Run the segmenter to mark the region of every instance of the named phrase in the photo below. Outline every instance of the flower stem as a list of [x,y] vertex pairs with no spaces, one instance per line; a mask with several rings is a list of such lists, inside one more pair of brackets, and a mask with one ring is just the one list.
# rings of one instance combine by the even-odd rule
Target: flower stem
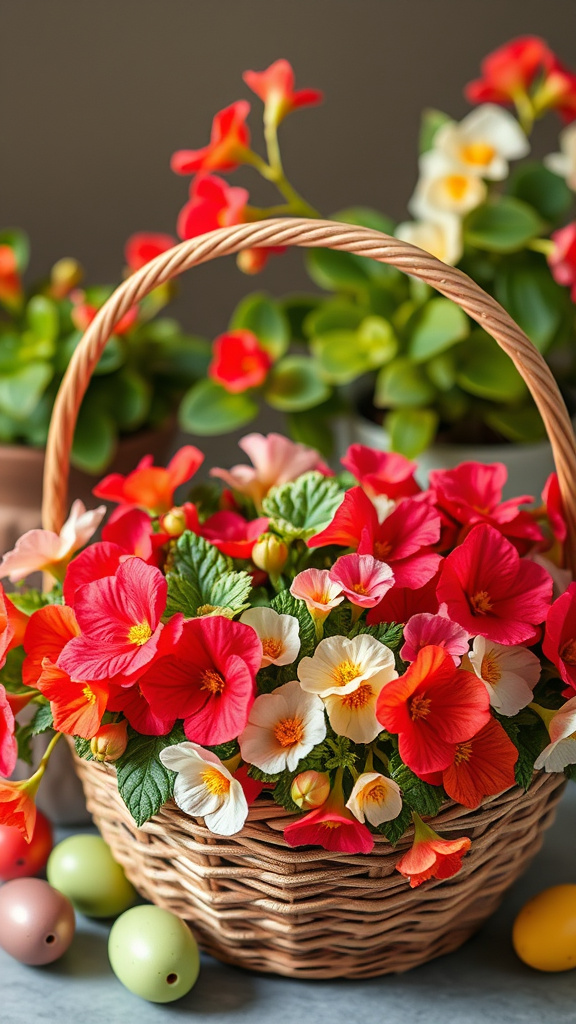
[[534,239],[527,243],[527,248],[533,251],[544,254],[547,257],[553,255],[555,248],[555,243],[550,239],[538,238],[540,239]]

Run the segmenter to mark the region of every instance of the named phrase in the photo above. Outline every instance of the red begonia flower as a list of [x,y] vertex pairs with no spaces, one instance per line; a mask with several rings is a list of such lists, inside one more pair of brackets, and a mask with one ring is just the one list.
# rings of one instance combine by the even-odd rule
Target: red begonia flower
[[237,265],[242,272],[249,275],[254,275],[261,272],[272,255],[282,255],[286,250],[287,246],[267,246],[265,247],[254,247],[242,250],[237,256]]
[[121,711],[131,726],[139,733],[155,736],[168,734],[174,726],[176,721],[176,714],[169,714],[159,705],[154,712],[137,682],[128,688],[114,683],[110,688],[110,695],[108,701],[108,710],[116,712]]
[[[70,316],[73,323],[77,330],[84,332],[96,317],[100,307],[86,301],[85,291],[76,289],[69,294],[72,305]],[[113,334],[121,336],[128,332],[135,323],[138,315],[138,307],[131,307],[117,322],[114,326]]]
[[394,586],[376,607],[368,611],[367,624],[390,623],[406,623],[413,615],[424,612],[435,614],[438,610],[439,604],[436,594],[437,574],[422,587],[416,589]]
[[533,100],[539,113],[550,109],[556,110],[565,123],[572,123],[576,118],[576,75],[568,69],[558,60],[554,58],[552,65],[541,86],[537,90]]
[[552,66],[554,57],[548,46],[540,38],[533,36],[525,36],[516,39],[500,47],[487,56],[481,63],[482,77],[468,84],[465,91],[466,98],[473,103],[494,103],[502,105],[512,104],[518,95],[526,93],[538,74]]
[[92,544],[71,561],[67,569],[63,584],[63,593],[66,605],[72,608],[75,602],[75,593],[83,586],[105,577],[114,575],[122,559],[126,557],[125,549],[117,544],[103,541]]
[[95,495],[109,501],[141,508],[156,514],[167,512],[174,506],[174,492],[178,486],[190,480],[203,462],[204,456],[196,447],[189,445],[181,448],[173,457],[166,468],[153,466],[153,455],[144,456],[134,471],[126,476],[117,473],[108,475],[92,490]]
[[345,805],[342,794],[333,789],[330,795],[324,804],[286,826],[283,833],[285,841],[292,847],[307,845],[320,846],[327,850],[351,854],[370,853],[374,846],[374,838],[367,826],[359,821]]
[[552,472],[546,482],[542,494],[542,499],[545,505],[547,517],[554,536],[560,543],[564,543],[567,536],[567,527],[565,514],[559,484],[558,476],[556,472]]
[[270,355],[251,331],[242,329],[226,333],[216,338],[213,344],[213,357],[208,369],[208,376],[232,394],[240,393],[263,384],[272,363]]
[[535,562],[521,559],[514,545],[492,526],[482,524],[474,527],[462,543],[446,557],[442,565],[437,591],[439,602],[445,604],[449,617],[473,635],[480,635],[503,645],[514,645],[534,641],[538,634],[536,629],[546,618],[552,594],[552,580],[548,572]]
[[15,251],[11,246],[4,244],[0,244],[0,302],[9,308],[14,309],[18,307],[21,301],[23,292],[21,278],[19,273],[18,264]]
[[214,117],[212,124],[210,144],[198,150],[180,150],[174,153],[171,160],[171,169],[178,174],[191,174],[204,171],[231,171],[245,160],[246,151],[250,144],[250,135],[248,127],[245,122],[250,110],[250,104],[244,100],[235,102],[217,113]]
[[416,464],[400,454],[396,453],[379,451],[360,444],[352,444],[340,461],[370,496],[382,494],[393,500],[418,494],[421,490],[414,478]]
[[402,760],[418,775],[443,770],[453,762],[457,744],[470,740],[490,719],[490,708],[488,692],[482,681],[474,674],[457,668],[450,654],[443,647],[429,646],[422,649],[404,675],[386,685],[379,694],[376,707],[376,717],[386,730],[398,735],[399,751]]
[[453,876],[460,871],[462,858],[471,848],[471,840],[467,837],[458,838],[453,840],[445,840],[421,820],[418,815],[414,814],[415,832],[413,846],[396,864],[396,869],[409,880],[411,888],[415,888],[430,878],[445,879]]
[[253,548],[260,535],[268,529],[269,519],[264,517],[249,521],[239,514],[231,511],[223,511],[212,514],[204,523],[199,531],[203,537],[209,541],[224,554],[234,558],[249,559]]
[[566,226],[552,233],[550,238],[554,244],[554,250],[547,258],[553,278],[560,284],[571,288],[571,300],[576,303],[576,222],[572,222]]
[[79,635],[80,631],[72,608],[60,605],[48,605],[32,613],[30,617],[24,638],[24,648],[27,656],[24,661],[22,671],[23,684],[36,688],[38,679],[42,671],[42,662],[46,658],[55,663],[69,640]]
[[531,504],[534,500],[533,496],[524,495],[502,502],[502,491],[509,473],[503,463],[484,464],[475,462],[465,462],[453,469],[431,471],[430,476],[430,487],[434,494],[435,500],[440,509],[459,524],[466,526],[484,522],[496,527],[502,534],[512,540],[529,541],[539,541],[543,539],[542,531],[529,513],[518,507],[523,504]]
[[330,525],[307,541],[310,548],[333,544],[356,548],[359,554],[371,554],[376,558],[389,564],[399,587],[419,588],[423,586],[437,572],[441,557],[429,549],[438,541],[440,534],[440,517],[434,508],[416,498],[406,498],[380,524],[376,508],[361,487],[354,487],[347,492]]
[[0,780],[0,824],[18,828],[28,843],[31,841],[36,821],[36,806],[29,792],[30,782],[26,780],[19,782]]
[[16,608],[5,592],[0,582],[0,668],[4,665],[9,650],[22,644],[28,622],[28,617]]
[[267,124],[279,125],[286,116],[294,110],[306,106],[317,105],[323,101],[323,95],[321,91],[308,88],[294,91],[294,70],[288,61],[284,59],[279,59],[262,72],[248,71],[244,72],[243,79],[246,84],[265,104],[265,120]]
[[453,763],[443,772],[442,783],[448,796],[456,802],[472,809],[476,808],[484,797],[498,794],[515,785],[515,766],[518,759],[518,751],[502,727],[493,717],[472,739],[457,745]]
[[551,606],[547,614],[545,633],[543,644],[543,653],[557,668],[563,680],[576,691],[576,583],[572,582],[568,588]]
[[185,734],[191,741],[206,745],[213,745],[228,741],[238,736],[246,726],[249,711],[255,697],[255,677],[262,661],[262,645],[256,633],[250,626],[221,616],[208,616],[189,620],[184,623],[180,640],[171,655],[158,660],[138,682],[144,696],[151,706],[153,712],[159,714],[172,714],[184,719]]
[[129,237],[126,243],[124,252],[127,265],[132,272],[137,271],[157,256],[170,249],[176,244],[176,240],[170,235],[161,233],[145,232],[139,232]]
[[264,790],[264,784],[248,775],[248,765],[242,764],[233,774],[235,779],[239,781],[242,786],[248,805],[254,803],[259,795]]
[[0,683],[0,776],[6,777],[11,775],[16,765],[18,749],[15,734],[15,717],[4,686]]
[[137,557],[130,557],[120,564],[114,576],[103,578],[88,584],[76,592],[74,609],[81,634],[70,640],[56,662],[75,680],[103,680],[122,674],[127,676],[142,672],[159,654],[160,637],[164,630],[164,643],[176,642],[182,628],[182,614],[174,615],[165,626],[160,620],[166,606],[167,582],[160,570],[147,564]]
[[106,707],[109,690],[107,682],[72,681],[67,673],[45,658],[42,665],[42,672],[37,682],[37,687],[50,702],[55,728],[60,732],[70,735],[76,735],[90,740],[98,730]]
[[246,189],[230,185],[222,179],[214,175],[202,175],[193,180],[190,187],[190,198],[180,212],[177,224],[177,231],[180,238],[184,240],[195,237],[222,227],[242,223],[246,220],[246,211],[249,195]]
[[120,506],[114,510],[102,532],[102,538],[104,542],[110,542],[123,548],[124,552],[129,555],[136,555],[151,564],[159,564],[160,556],[159,549],[169,540],[169,536],[163,532],[154,532],[153,522],[149,514],[142,509]]

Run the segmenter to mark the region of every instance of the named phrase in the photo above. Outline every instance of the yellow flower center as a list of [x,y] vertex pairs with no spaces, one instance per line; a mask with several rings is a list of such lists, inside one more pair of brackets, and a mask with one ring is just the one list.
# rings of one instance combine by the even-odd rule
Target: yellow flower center
[[263,655],[272,660],[277,659],[284,651],[284,645],[282,641],[271,637],[263,638],[262,640]]
[[353,710],[357,710],[365,706],[370,701],[374,694],[372,687],[369,683],[362,683],[356,690],[351,693],[345,695],[340,699],[343,706]]
[[455,756],[455,764],[457,765],[464,761],[469,761],[472,751],[472,741],[468,741],[457,745]]
[[474,613],[480,615],[486,615],[492,610],[492,603],[489,595],[487,591],[483,590],[478,592],[472,597],[470,602]]
[[369,592],[367,588],[360,582],[353,585],[351,589],[356,593],[360,595],[367,595]]
[[202,673],[201,680],[201,688],[208,690],[211,694],[216,695],[222,693],[225,687],[225,682],[221,674],[214,670],[206,670]]
[[413,721],[426,718],[430,712],[431,708],[431,700],[416,694],[409,703],[410,711],[410,715]]
[[277,742],[283,747],[293,746],[301,742],[304,734],[304,728],[302,718],[292,717],[279,720],[276,724],[273,731]]
[[560,654],[561,659],[569,665],[574,666],[576,665],[576,640],[571,640],[565,643],[561,649]]
[[216,767],[207,767],[201,774],[201,778],[209,792],[217,796],[223,796],[229,793],[231,781],[225,777]]
[[496,149],[488,143],[481,141],[475,141],[463,145],[460,150],[462,161],[479,167],[486,167],[491,163],[496,154]]
[[150,639],[153,634],[152,628],[148,622],[145,620],[140,623],[131,626],[128,633],[128,638],[129,642],[138,646],[142,646]]
[[365,801],[376,803],[378,804],[384,802],[387,794],[385,785],[381,782],[378,781],[364,791],[363,796]]
[[83,695],[89,705],[93,705],[96,701],[96,696],[88,684],[83,688]]
[[333,679],[335,684],[339,686],[343,686],[347,684],[357,677],[361,670],[361,666],[348,660],[345,660],[335,667],[333,674]]
[[445,177],[445,184],[446,190],[451,198],[457,201],[461,200],[466,194],[469,184],[468,178],[464,175],[452,174]]
[[337,829],[341,826],[341,822],[330,820],[321,822],[322,827],[327,828],[325,829],[332,830]]
[[483,656],[481,664],[481,678],[491,685],[495,685],[500,681],[502,674],[500,667],[496,658],[493,653],[489,653]]

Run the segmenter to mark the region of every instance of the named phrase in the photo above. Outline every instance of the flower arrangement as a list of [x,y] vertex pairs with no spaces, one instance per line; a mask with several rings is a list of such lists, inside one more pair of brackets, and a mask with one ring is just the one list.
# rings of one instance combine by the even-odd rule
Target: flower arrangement
[[[76,260],[68,258],[57,261],[46,280],[26,289],[23,278],[28,264],[28,240],[20,230],[0,232],[0,443],[44,447],[55,396],[71,357],[83,333],[114,288],[110,286],[82,286],[83,270]],[[81,410],[71,455],[75,466],[95,475],[104,471],[113,459],[119,435],[126,435],[142,428],[159,426],[171,416],[176,401],[193,382],[204,375],[209,361],[209,347],[204,340],[184,335],[176,320],[157,316],[173,296],[173,286],[161,286],[117,323],[115,334],[102,357]],[[142,233],[129,237],[124,250],[128,273],[133,272],[176,242],[170,235]]]
[[[331,420],[360,392],[363,412],[384,426],[392,449],[412,458],[437,439],[467,443],[535,441],[545,437],[541,420],[521,376],[493,340],[447,299],[390,267],[347,253],[314,249],[305,259],[312,281],[330,294],[291,297],[278,301],[260,293],[246,297],[232,315],[229,328],[215,340],[207,378],[192,386],[181,407],[181,425],[197,434],[220,433],[249,424],[262,401],[284,413],[293,438],[331,453]],[[459,122],[434,109],[424,113],[420,142],[419,178],[408,208],[414,219],[397,225],[377,211],[353,208],[336,213],[333,218],[378,229],[410,242],[462,269],[503,305],[545,356],[568,397],[576,385],[574,345],[576,286],[576,223],[573,218],[576,183],[576,75],[565,68],[542,40],[526,36],[505,45],[484,59],[481,78],[467,86],[466,95],[476,108]],[[190,198],[178,218],[178,233],[184,240],[218,227],[278,215],[320,216],[286,181],[278,141],[278,126],[295,109],[320,102],[321,93],[308,89],[295,92],[292,67],[281,59],[262,72],[245,72],[244,82],[263,102],[267,160],[252,150],[247,122],[249,103],[242,99],[215,115],[210,144],[200,150],[175,152],[171,166],[179,174],[191,175]],[[246,189],[230,185],[221,175],[249,165],[278,188],[284,201],[280,206],[254,207]],[[552,109],[567,124],[560,134],[559,150],[541,161],[529,159],[534,122]],[[237,259],[242,270],[254,273],[280,248],[243,251]]]
[[[108,475],[93,493],[117,504],[97,542],[84,546],[105,515],[104,506],[89,512],[76,504],[60,535],[31,530],[2,559],[0,575],[18,583],[38,568],[51,574],[55,584],[45,595],[25,587],[0,597],[0,819],[30,836],[35,818],[34,796],[59,736],[73,737],[78,756],[114,765],[120,794],[138,825],[146,821],[170,798],[219,837],[241,832],[253,802],[275,801],[291,813],[283,831],[286,843],[368,855],[378,834],[395,844],[413,823],[414,843],[396,864],[412,885],[455,874],[472,842],[466,837],[444,839],[429,824],[447,798],[469,809],[517,784],[528,789],[536,769],[576,776],[576,589],[563,565],[566,528],[556,476],[548,481],[541,506],[528,510],[529,495],[502,502],[505,466],[470,463],[431,474],[429,490],[422,491],[414,479],[415,465],[402,456],[353,445],[343,459],[343,472],[333,475],[316,451],[278,435],[251,434],[239,443],[252,463],[210,470],[215,484],[192,489],[187,502],[174,506],[174,489],[192,478],[204,456],[192,445],[179,450],[165,470],[146,459],[128,476]],[[18,752],[24,757],[30,735],[50,730],[55,733],[37,770],[26,781],[9,781]],[[20,725],[16,716],[27,703],[37,706],[30,725]]]

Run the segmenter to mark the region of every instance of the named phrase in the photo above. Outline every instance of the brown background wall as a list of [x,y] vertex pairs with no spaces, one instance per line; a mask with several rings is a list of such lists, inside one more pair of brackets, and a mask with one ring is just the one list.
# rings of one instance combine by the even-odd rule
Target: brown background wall
[[[295,65],[298,85],[325,89],[326,105],[291,117],[282,128],[283,150],[288,171],[301,191],[326,214],[351,203],[373,205],[401,219],[416,176],[416,142],[420,110],[427,105],[439,107],[460,118],[467,110],[461,86],[477,74],[480,59],[492,48],[520,33],[542,34],[567,63],[576,64],[576,4],[571,0],[354,0],[0,0],[0,97],[1,111],[0,224],[23,226],[33,238],[33,274],[40,274],[57,258],[71,253],[84,263],[92,280],[113,280],[121,273],[123,240],[135,229],[174,230],[176,214],[186,197],[186,180],[171,174],[167,163],[174,148],[202,146],[207,140],[212,113],[248,92],[240,78],[244,68],[261,69],[282,55]],[[274,262],[256,282],[239,275],[232,261],[198,270],[179,301],[187,328],[212,334],[222,329],[236,299],[255,284],[279,293],[306,283],[298,253]],[[268,190],[250,171],[240,174],[239,183],[254,184],[254,201],[267,202]],[[551,118],[540,145],[553,149],[556,125]]]

